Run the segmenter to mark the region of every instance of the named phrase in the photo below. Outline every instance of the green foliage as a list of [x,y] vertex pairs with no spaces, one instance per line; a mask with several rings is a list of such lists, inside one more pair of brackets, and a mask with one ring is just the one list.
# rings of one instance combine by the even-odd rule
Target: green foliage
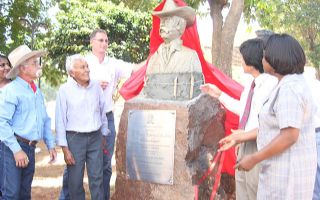
[[263,27],[273,30],[276,32],[285,32],[293,36],[298,39],[303,46],[309,59],[315,68],[319,68],[320,66],[320,0],[266,0],[262,1],[253,0],[247,1],[244,12],[247,21],[253,20],[257,20]]
[[89,41],[89,36],[92,31],[97,28],[101,28],[107,31],[109,39],[109,43],[108,54],[129,62],[140,62],[148,56],[149,33],[151,28],[151,17],[149,14],[130,10],[122,5],[117,6],[111,3],[100,0],[94,2],[70,0],[64,0],[59,3],[60,10],[56,16],[58,23],[54,24],[48,31],[47,37],[44,40],[41,45],[48,50],[48,54],[44,70],[44,74],[47,80],[53,85],[57,85],[64,81],[66,77],[65,60],[67,56],[77,53],[85,53],[90,50]]
[[[27,44],[30,48],[32,39],[31,36],[33,31],[35,36],[40,34],[37,26],[31,26],[41,22],[48,22],[48,20],[44,14],[44,13],[50,4],[50,1],[45,1],[46,4],[44,4],[38,0],[31,0],[27,1],[23,0],[17,0],[13,1],[5,0],[0,2],[0,52],[4,54],[8,54],[11,50],[22,44]],[[24,18],[29,21],[30,24],[27,23],[25,24],[22,23],[21,18]]]

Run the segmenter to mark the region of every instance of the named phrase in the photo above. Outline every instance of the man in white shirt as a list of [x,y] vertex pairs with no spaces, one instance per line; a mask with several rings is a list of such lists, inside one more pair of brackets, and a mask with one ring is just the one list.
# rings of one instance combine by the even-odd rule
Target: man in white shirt
[[[92,52],[88,54],[85,58],[89,66],[90,72],[90,79],[99,81],[102,88],[105,100],[105,110],[108,121],[108,128],[110,132],[106,138],[106,143],[105,148],[103,152],[103,184],[105,195],[105,199],[108,200],[110,197],[110,180],[112,173],[112,169],[111,162],[114,150],[115,138],[116,134],[115,129],[113,109],[113,94],[120,79],[129,77],[131,74],[133,69],[133,65],[114,58],[107,55],[108,41],[108,37],[106,31],[101,29],[95,29],[90,35],[90,43],[92,48]],[[65,169],[63,180],[63,188],[61,191],[59,199],[62,200],[68,200],[69,198],[67,184],[67,174]]]
[[[235,130],[232,134],[221,140],[222,144],[223,144],[220,150],[226,150],[236,145],[239,141],[238,136],[250,137],[251,140],[245,142],[240,145],[237,157],[239,161],[244,155],[250,154],[257,151],[257,146],[255,138],[252,134],[243,134],[241,133],[250,131],[255,132],[258,128],[258,114],[264,102],[266,101],[278,82],[276,78],[270,75],[264,73],[262,62],[263,54],[263,41],[259,39],[251,39],[244,42],[240,47],[240,52],[242,56],[242,65],[245,73],[249,74],[254,78],[253,82],[246,86],[240,97],[240,101],[234,99],[221,91],[219,88],[212,84],[203,84],[200,89],[204,92],[216,98],[229,110],[239,115],[241,130]],[[248,172],[236,170],[236,200],[254,200],[256,199],[259,171],[259,166],[257,166]],[[253,91],[249,91],[251,87]]]
[[85,200],[85,192],[83,186],[83,182],[84,166],[86,165],[88,174],[91,199],[104,200],[103,177],[103,156],[101,147],[102,139],[102,135],[106,136],[108,132],[108,122],[105,113],[105,99],[102,90],[98,81],[90,80],[89,75],[90,70],[87,63],[83,57],[79,55],[74,55],[67,58],[66,67],[70,77],[67,82],[60,87],[57,97],[56,104],[56,118],[55,123],[57,137],[56,138],[57,145],[61,146],[63,151],[65,161],[67,165],[68,177],[68,184],[70,199]]

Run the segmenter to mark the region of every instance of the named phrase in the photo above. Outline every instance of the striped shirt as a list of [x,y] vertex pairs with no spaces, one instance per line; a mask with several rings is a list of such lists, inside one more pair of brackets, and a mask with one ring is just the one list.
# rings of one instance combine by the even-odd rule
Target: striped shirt
[[273,199],[290,200],[297,200],[312,199],[313,190],[316,170],[316,149],[314,125],[312,120],[313,110],[313,104],[310,90],[307,85],[303,75],[294,74],[283,77],[276,88],[271,95],[269,99],[263,106],[259,115],[259,131],[257,139],[258,150],[260,150],[270,143],[273,139],[279,135],[281,129],[292,127],[300,130],[298,140],[290,147],[283,152],[277,155],[265,160],[260,163],[261,169],[259,176],[258,192],[257,197],[258,200],[269,200]]

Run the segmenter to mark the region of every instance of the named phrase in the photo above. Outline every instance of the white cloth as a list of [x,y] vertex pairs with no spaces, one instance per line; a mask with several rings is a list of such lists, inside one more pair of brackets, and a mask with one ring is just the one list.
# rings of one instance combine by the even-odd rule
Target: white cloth
[[259,176],[259,180],[257,198],[259,200],[269,200],[273,199],[290,200],[297,200],[312,199],[317,164],[316,155],[316,142],[314,126],[312,118],[314,106],[312,99],[311,92],[302,75],[293,74],[284,76],[279,83],[277,87],[271,94],[269,99],[263,106],[259,115],[259,131],[257,139],[258,150],[260,150],[270,143],[273,139],[279,135],[281,129],[289,127],[297,128],[300,130],[298,139],[294,144],[283,152],[277,155],[265,160],[260,163],[261,170]]
[[85,87],[80,86],[73,78],[69,78],[67,82],[60,87],[57,95],[56,106],[55,122],[56,134],[56,141],[57,145],[62,146],[68,146],[66,138],[66,131],[89,132],[96,131],[101,128],[102,135],[107,135],[108,131],[108,121],[105,112],[105,99],[101,88],[99,82],[94,80],[90,80],[89,86]]
[[98,58],[94,55],[90,53],[85,57],[89,67],[90,71],[90,78],[93,80],[105,81],[109,83],[106,89],[103,90],[106,101],[106,112],[109,112],[113,110],[113,102],[112,97],[118,82],[120,78],[126,78],[130,77],[131,73],[132,73],[133,65],[132,63],[127,63],[123,61],[106,55],[103,61],[100,63]]
[[[277,78],[268,74],[264,73],[256,77],[254,81],[255,81],[255,85],[253,97],[252,99],[250,112],[247,123],[246,122],[245,130],[248,131],[253,129],[258,128],[258,114],[260,111],[264,102],[267,100],[270,94],[276,86],[278,82]],[[248,95],[252,81],[247,85],[246,85],[241,95],[240,100],[235,99],[222,92],[218,100],[229,110],[238,115],[240,120],[242,116],[245,108],[247,100]]]
[[320,81],[314,78],[310,79],[305,77],[306,80],[309,87],[310,88],[314,103],[315,103],[315,112],[314,117],[315,123],[315,127],[320,127]]

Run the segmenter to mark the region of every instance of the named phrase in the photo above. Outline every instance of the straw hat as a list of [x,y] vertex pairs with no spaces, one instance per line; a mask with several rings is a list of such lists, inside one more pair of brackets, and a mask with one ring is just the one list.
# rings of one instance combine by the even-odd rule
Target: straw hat
[[18,67],[25,61],[31,58],[32,57],[37,56],[35,57],[40,57],[45,54],[45,52],[44,50],[40,50],[32,51],[29,47],[25,45],[22,45],[18,47],[11,52],[8,57],[12,65],[12,69],[10,70],[6,76],[6,78],[10,79],[15,77],[17,76],[19,72],[19,68]]
[[188,6],[179,7],[175,4],[174,0],[166,0],[166,1],[162,10],[163,11],[155,11],[152,13],[154,16],[158,16],[160,18],[172,16],[177,16],[185,19],[187,23],[187,26],[191,26],[194,23],[196,14],[194,9]]

